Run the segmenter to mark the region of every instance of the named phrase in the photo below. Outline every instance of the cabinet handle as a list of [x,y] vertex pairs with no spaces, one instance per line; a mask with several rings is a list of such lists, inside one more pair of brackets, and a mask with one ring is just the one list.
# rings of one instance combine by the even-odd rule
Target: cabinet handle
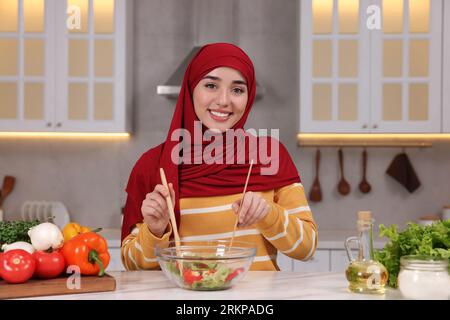
[[362,128],[365,129],[367,129],[368,125],[367,124],[363,124]]
[[56,127],[61,127],[62,125],[61,121],[60,123],[59,121],[56,125]]
[[46,122],[46,127],[51,127],[52,125],[51,121],[50,123],[49,121],[47,124]]
[[375,123],[373,126],[374,129],[377,129],[378,127],[377,123],[376,125]]

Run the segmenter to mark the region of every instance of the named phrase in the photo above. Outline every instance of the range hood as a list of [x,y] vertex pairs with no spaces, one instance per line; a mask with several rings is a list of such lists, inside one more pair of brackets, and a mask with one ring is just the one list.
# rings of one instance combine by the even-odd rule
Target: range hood
[[[179,93],[181,89],[181,85],[183,81],[184,75],[188,65],[197,52],[200,50],[201,46],[194,46],[193,48],[177,68],[164,85],[157,85],[157,94],[160,95],[165,96],[169,98],[178,98]],[[260,86],[257,81],[256,86],[256,99],[262,98],[264,96],[265,92],[264,88]]]

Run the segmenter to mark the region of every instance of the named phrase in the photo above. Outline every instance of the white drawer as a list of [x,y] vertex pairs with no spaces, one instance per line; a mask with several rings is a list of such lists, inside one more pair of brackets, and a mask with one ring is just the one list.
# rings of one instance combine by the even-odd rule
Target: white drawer
[[293,259],[281,253],[278,253],[277,258],[277,263],[281,271],[292,271],[293,269]]
[[125,271],[125,269],[122,263],[120,255],[120,248],[108,248],[108,250],[110,254],[110,262],[108,266],[106,271]]
[[[348,266],[350,262],[347,256],[346,250],[332,250],[331,253],[331,271],[334,272],[345,272],[345,271]],[[357,258],[358,254],[358,250],[352,250],[352,254],[354,258]]]
[[314,255],[309,261],[304,261],[294,260],[293,264],[293,271],[304,272],[330,272],[330,250],[316,250]]

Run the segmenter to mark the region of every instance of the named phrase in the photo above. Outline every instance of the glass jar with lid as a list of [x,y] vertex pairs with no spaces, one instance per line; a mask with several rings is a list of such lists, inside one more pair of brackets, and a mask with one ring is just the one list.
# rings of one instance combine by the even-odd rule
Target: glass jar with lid
[[401,257],[400,262],[400,271],[398,277],[398,286],[403,296],[409,299],[431,299],[435,300],[446,299],[450,299],[450,278],[448,268],[448,259],[434,257],[428,256],[411,255]]

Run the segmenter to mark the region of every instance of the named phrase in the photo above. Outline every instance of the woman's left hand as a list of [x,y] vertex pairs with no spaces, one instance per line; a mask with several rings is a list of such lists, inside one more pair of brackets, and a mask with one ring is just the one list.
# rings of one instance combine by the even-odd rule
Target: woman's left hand
[[238,227],[246,227],[252,225],[256,223],[262,219],[269,213],[270,207],[266,200],[259,194],[250,191],[245,193],[242,203],[242,207],[240,210],[241,199],[236,200],[232,205],[232,208],[237,215],[239,212],[239,218]]

